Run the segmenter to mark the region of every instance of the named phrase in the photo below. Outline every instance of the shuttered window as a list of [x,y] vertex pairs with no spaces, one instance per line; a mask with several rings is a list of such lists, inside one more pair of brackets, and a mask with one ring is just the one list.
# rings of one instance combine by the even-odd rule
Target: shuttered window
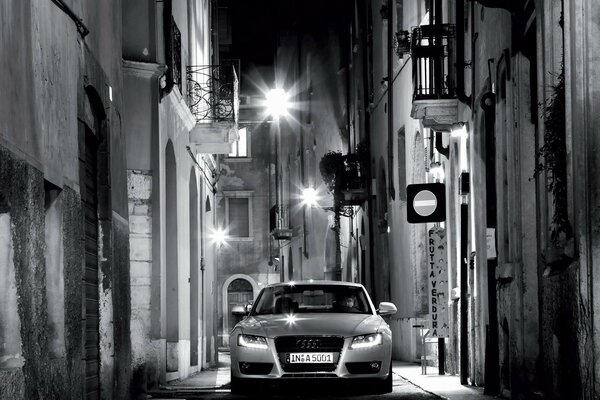
[[229,235],[232,237],[250,237],[249,205],[249,198],[229,198],[228,201],[229,205],[228,209],[229,227]]

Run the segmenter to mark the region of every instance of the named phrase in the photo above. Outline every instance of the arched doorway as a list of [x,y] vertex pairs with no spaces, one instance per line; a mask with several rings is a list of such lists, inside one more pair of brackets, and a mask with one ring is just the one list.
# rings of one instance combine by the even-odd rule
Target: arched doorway
[[237,305],[245,306],[254,298],[252,286],[246,279],[238,278],[230,283],[227,289],[227,301],[228,299],[227,318],[230,320],[228,325],[230,329],[242,319],[242,316],[238,315],[233,315],[232,312],[233,307]]
[[177,240],[177,187],[176,162],[174,150],[172,142],[169,140],[166,147],[166,154],[165,161],[166,165],[165,184],[165,193],[166,201],[165,205],[166,219],[166,229],[165,233],[166,251],[166,315],[167,335],[166,339],[167,343],[167,372],[173,372],[178,370],[179,315],[178,298],[178,263]]
[[108,299],[105,295],[104,279],[100,279],[102,267],[110,268],[110,260],[105,257],[100,259],[99,254],[102,247],[104,254],[110,254],[110,243],[105,241],[104,235],[99,235],[101,227],[105,232],[110,230],[111,213],[108,207],[110,203],[110,144],[108,140],[110,136],[104,107],[101,97],[95,88],[89,85],[84,88],[86,109],[85,117],[80,126],[81,132],[79,150],[81,200],[84,226],[84,255],[85,270],[83,282],[83,301],[85,306],[84,339],[85,377],[85,399],[99,399],[103,393],[112,393],[109,386],[101,387],[101,374],[104,367],[103,362],[110,356],[101,350],[101,342],[108,344],[107,337],[100,335],[101,326],[107,326],[110,306],[101,306]]
[[198,199],[197,180],[194,168],[190,171],[189,192],[189,228],[190,232],[189,236],[190,240],[189,248],[190,254],[190,339],[191,343],[190,360],[190,365],[194,366],[198,365],[199,345],[198,341],[199,331],[199,255],[198,247],[199,243],[198,226],[198,210],[199,206]]
[[234,305],[243,305],[247,304],[249,300],[254,300],[258,292],[258,286],[256,283],[250,276],[242,274],[236,274],[229,277],[224,283],[222,289],[222,298],[223,328],[221,334],[223,346],[227,346],[229,342],[229,333],[231,329],[238,322],[240,318],[234,318],[231,312]]

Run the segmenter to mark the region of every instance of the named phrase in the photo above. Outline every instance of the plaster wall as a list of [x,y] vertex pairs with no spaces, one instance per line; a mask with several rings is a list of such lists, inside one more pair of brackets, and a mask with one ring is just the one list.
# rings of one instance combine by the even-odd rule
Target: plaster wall
[[43,172],[46,179],[60,187],[65,182],[78,188],[77,136],[72,133],[77,132],[77,86],[79,73],[78,56],[80,49],[74,24],[52,3],[25,1],[0,5],[0,19],[4,33],[1,37],[0,60],[8,78],[0,83],[2,93],[12,94],[0,98],[0,113],[10,117],[0,120],[0,140],[2,144]]
[[[122,231],[114,230],[113,218],[123,221],[127,216],[124,180],[124,155],[119,123],[120,67],[120,37],[120,29],[104,29],[120,23],[120,2],[104,2],[97,8],[91,2],[74,5],[76,15],[90,22],[90,35],[83,39],[70,18],[53,3],[24,1],[0,6],[3,30],[1,52],[7,77],[1,85],[2,92],[12,94],[0,100],[0,111],[5,117],[0,124],[0,144],[3,148],[1,172],[21,182],[4,182],[2,187],[13,185],[13,208],[15,216],[23,225],[12,233],[20,237],[22,256],[15,250],[15,268],[21,305],[19,311],[22,320],[27,322],[27,329],[20,332],[26,361],[20,384],[13,374],[5,388],[11,393],[23,392],[25,398],[51,397],[58,398],[81,398],[83,388],[81,301],[81,239],[83,235],[80,229],[82,218],[79,211],[79,134],[78,117],[87,122],[86,111],[91,111],[89,95],[93,86],[107,123],[107,141],[111,146],[102,156],[110,173],[102,192],[108,194],[102,201],[104,213],[102,237],[104,262],[102,266],[103,318],[116,314],[125,316],[125,320],[104,319],[102,323],[102,374],[105,378],[102,387],[104,398],[119,398],[128,392],[128,303],[128,286],[121,286],[120,273],[113,275],[113,270],[123,271],[126,263],[127,245],[119,241]],[[48,253],[44,252],[46,216],[44,206],[44,186],[55,185],[62,205],[59,215],[55,213],[50,225],[56,225],[61,233],[47,244],[54,248]],[[61,325],[56,312],[47,306],[54,296],[64,296],[64,340],[56,329],[46,329],[48,323]],[[55,268],[45,270],[45,256],[53,259]],[[122,367],[115,368],[112,358],[116,349],[115,359]],[[56,340],[64,342],[64,350],[54,344]],[[112,86],[112,101],[105,89]],[[61,259],[57,245],[64,247]],[[119,292],[115,297],[111,294],[115,287]]]
[[[472,94],[475,100],[476,110],[470,117],[469,136],[471,181],[470,252],[475,252],[474,285],[472,289],[471,312],[472,348],[470,377],[477,383],[483,383],[485,374],[484,362],[486,353],[486,326],[489,321],[487,295],[487,261],[485,245],[486,208],[485,187],[485,145],[481,110],[478,106],[480,96],[491,89],[491,84],[501,85],[499,71],[508,65],[507,100],[504,106],[498,101],[496,108],[504,107],[506,118],[512,122],[511,126],[506,125],[498,113],[496,121],[497,174],[508,174],[511,183],[508,188],[497,184],[498,210],[502,210],[501,203],[512,203],[508,216],[498,211],[499,271],[513,270],[514,280],[501,281],[498,292],[498,321],[502,324],[500,346],[501,374],[511,374],[509,387],[517,393],[536,383],[536,363],[539,357],[538,254],[536,215],[539,206],[536,202],[537,183],[531,179],[533,175],[535,154],[535,131],[528,112],[531,108],[529,86],[529,61],[521,54],[508,53],[504,50],[511,47],[511,32],[509,28],[513,22],[508,12],[475,6],[473,11],[471,25],[478,34],[479,45],[475,46]],[[508,234],[514,244],[509,248],[502,246],[503,233]],[[507,152],[509,161],[503,162],[497,151]],[[490,59],[494,60],[492,72],[487,68]],[[509,135],[507,140],[503,135]]]
[[600,160],[597,149],[600,145],[596,133],[600,124],[597,111],[600,103],[600,97],[597,88],[599,80],[597,64],[600,53],[600,44],[597,39],[600,29],[595,2],[587,0],[565,1],[564,11],[565,33],[566,118],[567,129],[568,167],[570,179],[569,200],[573,204],[572,211],[576,241],[576,250],[579,254],[579,270],[576,276],[578,298],[577,307],[580,311],[581,322],[573,327],[578,337],[579,373],[581,385],[581,397],[586,399],[597,398],[600,394],[600,389],[598,384],[600,373],[598,355],[598,326],[600,326],[600,301],[599,303],[600,282],[598,271],[600,251],[598,229],[600,218],[598,212],[599,192],[598,171],[600,167]]
[[[271,153],[275,132],[272,125],[267,123],[257,124],[240,123],[246,127],[249,153],[249,157],[239,158],[224,156],[220,159],[220,175],[214,208],[217,219],[214,226],[227,229],[226,202],[228,197],[249,196],[251,205],[250,222],[251,231],[249,238],[237,238],[230,236],[222,247],[215,243],[209,243],[209,248],[217,252],[217,260],[216,283],[218,299],[218,317],[220,334],[226,344],[227,329],[233,328],[225,326],[224,304],[223,290],[227,290],[227,280],[238,273],[247,276],[261,286],[275,282],[271,273],[276,271],[268,264],[275,252],[269,228],[270,194],[269,172],[273,161]],[[278,273],[276,282],[280,280]],[[236,221],[229,221],[230,225]]]
[[[178,333],[179,341],[167,346],[167,365],[177,365],[178,378],[182,379],[189,375],[190,356],[189,346],[190,320],[184,316],[190,315],[190,287],[188,279],[190,275],[189,230],[189,188],[190,171],[192,167],[192,160],[185,146],[189,146],[189,132],[193,126],[194,119],[176,87],[172,92],[163,99],[159,106],[159,146],[160,150],[158,160],[161,171],[165,163],[165,151],[168,141],[172,141],[176,164],[176,172],[177,208],[175,212],[177,223],[177,292],[166,291],[165,296],[177,296],[177,309],[163,309],[165,313],[178,313]],[[160,184],[160,190],[161,204],[166,204],[166,184],[162,178]],[[161,253],[166,254],[166,231],[161,228]],[[161,226],[165,226],[166,210],[161,209]],[[172,265],[166,265],[166,258],[162,264],[164,269],[176,267]]]

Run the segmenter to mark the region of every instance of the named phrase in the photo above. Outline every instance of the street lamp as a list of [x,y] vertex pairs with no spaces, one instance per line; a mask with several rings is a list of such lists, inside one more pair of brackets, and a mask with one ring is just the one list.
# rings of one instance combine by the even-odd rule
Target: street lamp
[[266,107],[267,111],[274,119],[278,120],[280,116],[284,116],[288,115],[289,99],[289,95],[281,88],[275,88],[269,90],[266,94]]
[[218,245],[218,247],[220,247],[225,244],[226,244],[227,238],[227,234],[226,230],[221,228],[217,228],[213,233],[212,235],[212,239],[214,243]]
[[311,187],[307,187],[309,188],[304,188],[301,195],[302,204],[303,204],[310,207],[314,207],[318,206],[319,195],[318,194],[317,190]]

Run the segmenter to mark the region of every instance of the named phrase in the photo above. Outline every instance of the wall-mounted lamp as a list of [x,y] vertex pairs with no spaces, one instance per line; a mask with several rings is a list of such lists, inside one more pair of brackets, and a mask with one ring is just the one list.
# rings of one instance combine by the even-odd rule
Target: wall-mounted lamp
[[438,162],[433,161],[430,165],[429,171],[437,182],[443,181],[445,177],[445,173],[443,168],[441,164]]

